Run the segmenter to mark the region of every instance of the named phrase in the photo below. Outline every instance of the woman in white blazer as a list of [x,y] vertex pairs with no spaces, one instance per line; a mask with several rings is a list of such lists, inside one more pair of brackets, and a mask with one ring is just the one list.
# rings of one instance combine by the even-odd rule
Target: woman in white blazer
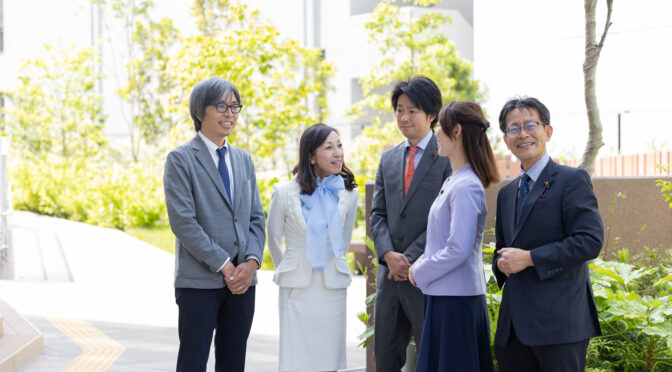
[[279,287],[280,343],[279,368],[283,371],[334,371],[346,367],[345,339],[346,335],[346,292],[351,280],[351,274],[345,256],[355,222],[358,194],[353,174],[344,164],[343,149],[338,132],[332,127],[322,124],[316,124],[305,130],[300,139],[299,162],[293,171],[294,175],[292,180],[274,185],[268,216],[267,233],[269,250],[276,269],[274,281]]

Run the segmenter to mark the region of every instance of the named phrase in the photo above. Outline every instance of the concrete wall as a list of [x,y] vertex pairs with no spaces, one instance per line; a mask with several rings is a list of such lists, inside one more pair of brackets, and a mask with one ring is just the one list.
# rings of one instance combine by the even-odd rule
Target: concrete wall
[[[670,176],[664,177],[623,177],[619,178],[605,177],[599,177],[593,178],[593,185],[598,201],[598,205],[605,229],[605,247],[608,251],[608,256],[623,248],[628,248],[632,256],[646,247],[652,248],[659,247],[667,249],[672,248],[672,210],[660,192],[660,188],[656,186],[656,179],[672,180]],[[496,200],[498,191],[505,185],[509,183],[512,179],[507,179],[485,190],[488,209],[488,215],[486,221],[486,229],[494,229],[496,212]],[[366,183],[367,199],[367,217],[370,212],[370,197],[373,193],[374,183],[370,181]],[[484,237],[484,243],[494,242],[494,235]]]
[[[593,178],[593,185],[598,201],[598,205],[605,229],[605,246],[608,250],[608,256],[622,248],[628,248],[632,256],[637,252],[642,251],[644,247],[662,247],[668,249],[672,247],[672,208],[669,207],[656,184],[657,179],[672,180],[672,177],[597,177]],[[486,198],[489,211],[486,222],[486,229],[495,227],[496,199],[499,189],[511,180],[507,179],[486,190]],[[487,242],[494,241],[494,236],[489,236],[483,241]],[[617,197],[618,193],[624,194],[626,197]]]

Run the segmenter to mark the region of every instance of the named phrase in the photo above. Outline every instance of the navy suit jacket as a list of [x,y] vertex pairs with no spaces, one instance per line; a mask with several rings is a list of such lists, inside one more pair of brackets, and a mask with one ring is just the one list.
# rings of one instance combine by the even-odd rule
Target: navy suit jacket
[[601,334],[591,286],[587,261],[599,256],[603,241],[603,227],[590,177],[584,170],[560,165],[550,160],[530,190],[522,208],[519,224],[515,225],[515,212],[519,178],[514,180],[500,190],[497,200],[496,225],[496,248],[512,247],[530,250],[534,265],[507,278],[496,266],[499,255],[495,254],[493,261],[493,271],[503,292],[495,338],[496,345],[505,346],[509,338],[511,323],[519,340],[527,346],[551,345],[582,341]]

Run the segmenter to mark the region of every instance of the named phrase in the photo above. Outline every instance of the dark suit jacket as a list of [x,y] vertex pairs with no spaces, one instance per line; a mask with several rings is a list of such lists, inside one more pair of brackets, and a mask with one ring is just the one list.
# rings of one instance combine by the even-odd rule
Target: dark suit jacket
[[445,157],[438,157],[437,136],[433,135],[426,148],[418,165],[406,196],[404,196],[404,177],[405,165],[404,161],[405,143],[402,143],[383,153],[377,171],[371,210],[371,230],[379,262],[386,265],[382,258],[385,253],[392,250],[406,255],[411,264],[424,252],[426,237],[427,220],[430,207],[438,194],[445,179],[449,177],[452,171],[449,159]]
[[590,177],[584,170],[560,165],[550,160],[524,201],[519,223],[515,226],[515,211],[519,177],[500,190],[497,201],[496,230],[496,248],[512,247],[530,250],[534,265],[508,278],[498,270],[496,263],[500,255],[494,254],[493,269],[500,287],[504,287],[495,339],[496,345],[505,346],[508,341],[512,322],[518,339],[524,344],[530,346],[549,345],[576,342],[600,335],[600,328],[591,287],[587,262],[599,255],[603,241],[603,227]]

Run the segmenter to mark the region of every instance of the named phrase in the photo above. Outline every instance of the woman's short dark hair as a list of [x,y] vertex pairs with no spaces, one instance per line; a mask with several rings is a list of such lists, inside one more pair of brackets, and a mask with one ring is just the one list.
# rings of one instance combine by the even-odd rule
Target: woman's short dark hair
[[242,104],[238,90],[232,83],[224,79],[217,77],[213,77],[202,81],[195,85],[190,96],[190,114],[197,132],[201,130],[201,120],[205,115],[206,107],[210,105],[214,105],[220,102],[222,98],[233,93],[238,103]]
[[484,115],[481,107],[477,103],[470,101],[456,101],[448,104],[442,109],[439,115],[439,121],[441,129],[445,135],[453,139],[455,135],[453,130],[457,124],[461,125],[462,140],[462,144],[467,160],[485,188],[500,180],[495,158],[488,138],[486,132],[490,125]]
[[506,117],[511,110],[518,109],[532,109],[536,110],[543,125],[545,126],[550,124],[550,113],[547,107],[537,99],[533,97],[521,96],[511,98],[507,101],[500,112],[499,121],[500,130],[504,133],[506,133]]
[[391,103],[393,110],[396,110],[399,97],[403,94],[407,96],[414,106],[423,110],[428,115],[435,115],[431,123],[431,128],[434,129],[438,119],[438,115],[442,105],[442,97],[441,92],[437,85],[430,79],[424,76],[417,76],[406,81],[397,83],[392,92]]
[[[310,155],[314,156],[317,149],[324,143],[331,132],[339,133],[335,128],[321,123],[318,123],[311,126],[304,131],[300,139],[299,148],[299,163],[294,167],[293,172],[297,177],[297,181],[301,189],[301,194],[312,194],[317,187],[317,175],[310,161]],[[346,166],[344,161],[340,174],[344,178],[345,188],[349,191],[357,187],[353,172]]]

